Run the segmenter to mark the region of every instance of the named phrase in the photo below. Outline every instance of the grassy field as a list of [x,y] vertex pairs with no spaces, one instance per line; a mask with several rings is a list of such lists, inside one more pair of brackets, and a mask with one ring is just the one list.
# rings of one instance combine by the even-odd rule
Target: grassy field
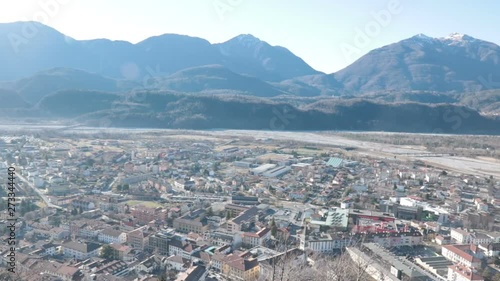
[[129,206],[142,205],[146,207],[154,208],[158,207],[162,207],[163,206],[159,203],[151,201],[144,201],[134,200],[130,200],[126,202]]

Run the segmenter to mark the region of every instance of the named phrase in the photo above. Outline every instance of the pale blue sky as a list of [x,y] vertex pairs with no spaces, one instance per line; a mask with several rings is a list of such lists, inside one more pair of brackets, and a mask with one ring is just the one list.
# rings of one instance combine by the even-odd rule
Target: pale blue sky
[[[465,33],[471,36],[500,44],[500,35],[498,28],[500,21],[496,12],[500,10],[500,1],[494,0],[473,1],[455,0],[362,0],[356,1],[316,0],[142,0],[0,0],[0,22],[10,22],[24,20],[36,20],[53,27],[65,34],[76,39],[108,38],[115,40],[124,40],[136,43],[148,37],[165,33],[175,33],[201,37],[213,43],[223,42],[239,34],[251,34],[271,44],[284,46],[302,58],[315,69],[329,73],[341,69],[372,49],[404,39],[420,33],[435,37],[443,37],[453,32]],[[392,18],[382,27],[376,22],[372,13],[386,9]],[[372,28],[366,44],[355,43],[356,29],[365,30],[365,28]],[[51,9],[44,9],[40,3],[56,3],[58,7]],[[348,46],[351,53],[343,52]]]

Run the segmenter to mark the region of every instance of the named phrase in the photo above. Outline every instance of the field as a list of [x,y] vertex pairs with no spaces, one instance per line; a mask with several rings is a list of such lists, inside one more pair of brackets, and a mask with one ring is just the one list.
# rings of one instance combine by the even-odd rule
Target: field
[[128,203],[127,204],[132,207],[132,206],[139,205],[143,205],[143,206],[151,208],[162,207],[163,205],[159,203],[151,201],[142,201],[134,200],[130,200],[126,202]]

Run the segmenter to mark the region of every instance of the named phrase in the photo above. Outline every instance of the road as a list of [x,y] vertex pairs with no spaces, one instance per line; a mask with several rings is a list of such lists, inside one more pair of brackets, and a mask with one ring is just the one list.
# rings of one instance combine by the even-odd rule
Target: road
[[43,200],[47,207],[52,208],[60,209],[61,210],[65,210],[65,209],[61,207],[50,202],[49,198],[42,193],[38,188],[34,187],[34,185],[29,182],[26,178],[21,175],[16,173],[16,177],[20,179],[21,181],[25,183],[26,186],[30,188],[37,193],[42,200]]

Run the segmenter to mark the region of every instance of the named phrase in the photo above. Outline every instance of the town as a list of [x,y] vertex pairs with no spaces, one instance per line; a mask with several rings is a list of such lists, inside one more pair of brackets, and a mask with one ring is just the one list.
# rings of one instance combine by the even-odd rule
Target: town
[[[437,160],[448,158],[446,153],[434,151],[428,161],[423,152],[409,153],[405,151],[399,156],[369,149],[382,143],[351,140],[359,145],[349,145],[345,136],[338,137],[338,142],[316,142],[247,134],[198,133],[194,131],[94,132],[46,132],[42,130],[22,133],[3,132],[0,138],[0,179],[3,183],[0,230],[5,242],[0,245],[1,279],[10,276],[7,270],[10,254],[7,203],[8,167],[16,169],[16,275],[22,280],[122,280],[139,281],[174,280],[312,280],[300,275],[310,273],[326,280],[500,280],[500,181],[497,175],[498,159],[491,159],[492,168],[468,174],[468,167],[449,168]],[[456,156],[472,157],[469,151],[455,149]],[[484,151],[492,152],[496,147],[485,147]],[[491,143],[500,144],[497,137]]]

